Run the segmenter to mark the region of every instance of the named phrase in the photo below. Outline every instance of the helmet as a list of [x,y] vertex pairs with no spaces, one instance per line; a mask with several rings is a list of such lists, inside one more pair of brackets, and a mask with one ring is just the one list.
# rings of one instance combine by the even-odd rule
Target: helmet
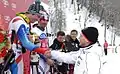
[[40,20],[38,21],[44,20],[49,21],[49,14],[45,11],[39,11],[40,16]]
[[40,5],[41,1],[42,0],[35,0],[35,3],[39,3]]
[[47,12],[45,10],[43,6],[39,4],[37,5],[38,4],[34,4],[30,5],[30,6],[27,12],[33,14],[34,15],[38,15],[41,21],[42,20],[47,20],[48,21],[49,20],[49,16]]

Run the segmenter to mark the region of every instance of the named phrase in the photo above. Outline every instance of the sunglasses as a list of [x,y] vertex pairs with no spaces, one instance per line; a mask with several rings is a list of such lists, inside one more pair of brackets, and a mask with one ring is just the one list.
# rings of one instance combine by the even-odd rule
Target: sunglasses
[[47,21],[48,23],[49,19],[41,18],[40,18],[39,21]]
[[49,21],[49,16],[47,15],[41,15],[40,18],[40,22],[41,20],[45,21]]

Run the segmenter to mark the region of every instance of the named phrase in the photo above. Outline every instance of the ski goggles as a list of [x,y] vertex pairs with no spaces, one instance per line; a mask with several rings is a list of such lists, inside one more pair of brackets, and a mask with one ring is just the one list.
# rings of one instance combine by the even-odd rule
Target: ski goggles
[[49,21],[49,17],[48,13],[44,11],[40,11],[39,14],[41,14],[37,17],[39,17],[39,21],[42,21],[40,20],[45,21]]
[[39,22],[40,21],[47,21],[48,22],[49,21],[49,17],[47,16],[40,16]]

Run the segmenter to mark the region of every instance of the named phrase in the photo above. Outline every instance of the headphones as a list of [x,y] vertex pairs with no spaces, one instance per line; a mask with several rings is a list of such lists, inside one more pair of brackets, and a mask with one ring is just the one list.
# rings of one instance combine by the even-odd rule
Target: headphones
[[20,16],[21,17],[28,23],[30,23],[30,19],[24,14],[26,13],[20,12],[22,13],[17,13],[16,16]]

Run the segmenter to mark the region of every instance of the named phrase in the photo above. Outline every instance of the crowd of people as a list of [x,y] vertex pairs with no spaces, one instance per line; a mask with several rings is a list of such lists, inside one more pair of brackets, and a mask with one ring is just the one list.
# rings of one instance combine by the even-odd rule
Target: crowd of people
[[[3,50],[8,52],[4,55],[2,57],[0,53],[0,74],[6,74],[4,73],[11,74],[100,74],[101,63],[100,58],[102,55],[102,48],[99,46],[98,41],[99,32],[98,32],[97,28],[93,27],[87,27],[81,30],[81,33],[77,33],[79,32],[76,30],[71,30],[70,34],[68,35],[66,35],[64,31],[58,31],[57,34],[56,38],[54,40],[52,45],[50,46],[48,46],[48,39],[47,35],[45,31],[45,27],[46,27],[49,21],[49,15],[44,9],[38,11],[37,9],[35,10],[31,8],[28,11],[19,13],[10,21],[9,26],[9,31],[7,35],[9,35],[7,37],[11,46],[9,46],[8,50]],[[79,39],[77,39],[78,34],[81,34],[80,35]],[[2,62],[1,60],[2,58]]]

